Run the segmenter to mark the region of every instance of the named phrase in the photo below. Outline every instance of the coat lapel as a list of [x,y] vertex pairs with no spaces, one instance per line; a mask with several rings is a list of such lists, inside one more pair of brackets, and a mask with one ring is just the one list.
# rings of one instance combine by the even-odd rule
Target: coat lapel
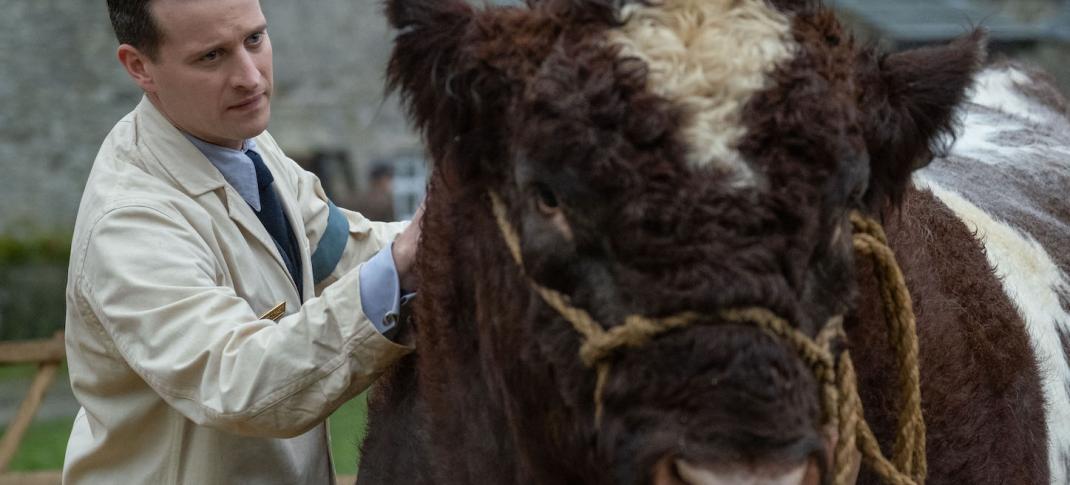
[[[274,261],[276,276],[288,281],[294,300],[298,299],[298,291],[272,238],[251,208],[232,187],[228,185],[219,170],[157,110],[147,98],[143,98],[135,110],[139,131],[144,129],[146,133],[139,133],[138,142],[143,142],[155,160],[152,167],[144,167],[148,171],[164,173],[192,198],[202,197],[209,193],[224,194],[219,198],[225,203],[228,216],[241,230],[251,244],[259,244]],[[304,226],[296,223],[301,218],[295,218],[288,195],[285,190],[278,190],[285,211],[296,231],[295,235],[303,234]],[[300,244],[304,269],[309,266],[304,244]],[[310,294],[306,288],[305,295]]]
[[301,270],[301,276],[302,294],[307,298],[314,295],[314,288],[311,282],[313,281],[311,258],[309,251],[310,249],[304,236],[306,232],[304,224],[300,213],[291,199],[288,191],[280,190],[279,195],[281,201],[286,215],[290,222],[298,244],[299,257],[302,261]]
[[275,262],[274,266],[280,276],[291,282],[290,286],[296,297],[297,290],[278,248],[264,226],[256,216],[252,209],[236,191],[228,187],[224,190],[226,199],[228,215],[235,224],[245,233],[250,236],[272,257]]
[[301,264],[301,276],[302,294],[306,299],[315,295],[310,250],[305,234],[307,234],[302,214],[294,198],[297,194],[293,194],[279,182],[283,177],[284,167],[280,167],[280,162],[272,151],[267,149],[268,145],[257,139],[257,146],[261,148],[260,152],[276,179],[276,191],[284,212],[290,224],[296,238]]
[[197,197],[226,186],[225,179],[206,157],[175,128],[152,104],[147,98],[143,98],[136,109],[138,142],[146,148],[152,157],[145,159],[144,163],[154,165],[145,167],[147,171],[165,174],[175,185],[192,197]]

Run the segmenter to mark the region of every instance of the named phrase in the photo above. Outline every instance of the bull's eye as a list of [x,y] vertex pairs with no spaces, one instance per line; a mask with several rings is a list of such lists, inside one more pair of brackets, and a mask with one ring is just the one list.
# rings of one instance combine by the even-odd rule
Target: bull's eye
[[534,184],[534,189],[536,197],[536,203],[539,211],[546,215],[554,215],[560,211],[559,201],[555,193],[547,186],[541,183]]
[[531,187],[537,209],[556,230],[568,241],[573,241],[573,231],[562,210],[559,198],[551,188],[545,184],[536,182]]

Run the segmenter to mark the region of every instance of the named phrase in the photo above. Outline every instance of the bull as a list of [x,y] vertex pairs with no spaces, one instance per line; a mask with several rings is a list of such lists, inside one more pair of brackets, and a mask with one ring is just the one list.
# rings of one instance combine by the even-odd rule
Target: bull
[[984,33],[976,31],[948,44],[889,54],[855,41],[826,6],[811,0],[532,0],[525,6],[475,8],[460,0],[388,0],[385,13],[398,32],[388,73],[425,140],[433,165],[417,270],[422,283],[414,312],[417,351],[384,376],[371,399],[370,430],[362,452],[360,483],[575,483],[592,484],[851,483],[971,483],[1066,483],[1070,478],[1070,208],[1070,122],[1065,101],[1038,72],[1008,64],[985,67]]

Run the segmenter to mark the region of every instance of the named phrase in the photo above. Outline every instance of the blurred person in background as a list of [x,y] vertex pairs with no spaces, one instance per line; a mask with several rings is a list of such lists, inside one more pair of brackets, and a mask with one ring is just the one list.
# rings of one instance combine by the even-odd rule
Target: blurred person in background
[[145,94],[140,104],[108,133],[93,164],[77,218],[67,285],[66,343],[72,389],[81,406],[72,429],[64,464],[64,482],[113,484],[334,483],[325,417],[367,387],[392,363],[412,350],[403,319],[399,318],[400,295],[416,285],[411,269],[419,233],[419,212],[412,224],[373,222],[357,213],[339,209],[326,197],[318,179],[287,158],[267,132],[272,92],[272,47],[259,0],[107,0],[109,14],[119,42],[117,59]]
[[383,162],[374,163],[370,173],[370,179],[368,189],[363,191],[357,199],[353,208],[371,220],[386,221],[394,220],[395,216],[393,184],[394,178],[394,170],[392,166]]

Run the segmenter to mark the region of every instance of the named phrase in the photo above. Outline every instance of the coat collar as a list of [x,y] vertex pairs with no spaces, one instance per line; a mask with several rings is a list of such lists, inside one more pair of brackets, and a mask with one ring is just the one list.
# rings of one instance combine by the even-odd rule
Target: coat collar
[[[150,156],[142,158],[156,167],[146,167],[149,171],[162,172],[175,182],[173,184],[194,198],[218,190],[229,217],[271,255],[280,276],[291,282],[292,296],[295,302],[300,302],[297,289],[270,235],[248,205],[233,187],[229,187],[221,172],[144,96],[135,110],[137,133],[137,144],[147,150]],[[294,209],[287,190],[277,190],[278,196],[296,234],[304,234],[304,227],[295,217],[299,215]],[[300,247],[304,275],[302,279],[306,281],[311,278],[308,252],[302,243]],[[275,163],[266,148],[258,151],[264,158],[269,167],[274,167]],[[307,283],[304,289],[306,296],[312,295]]]
[[144,96],[135,111],[138,127],[138,144],[144,146],[151,154],[157,165],[174,180],[177,186],[193,197],[224,187],[226,183],[221,173],[211,162]]

